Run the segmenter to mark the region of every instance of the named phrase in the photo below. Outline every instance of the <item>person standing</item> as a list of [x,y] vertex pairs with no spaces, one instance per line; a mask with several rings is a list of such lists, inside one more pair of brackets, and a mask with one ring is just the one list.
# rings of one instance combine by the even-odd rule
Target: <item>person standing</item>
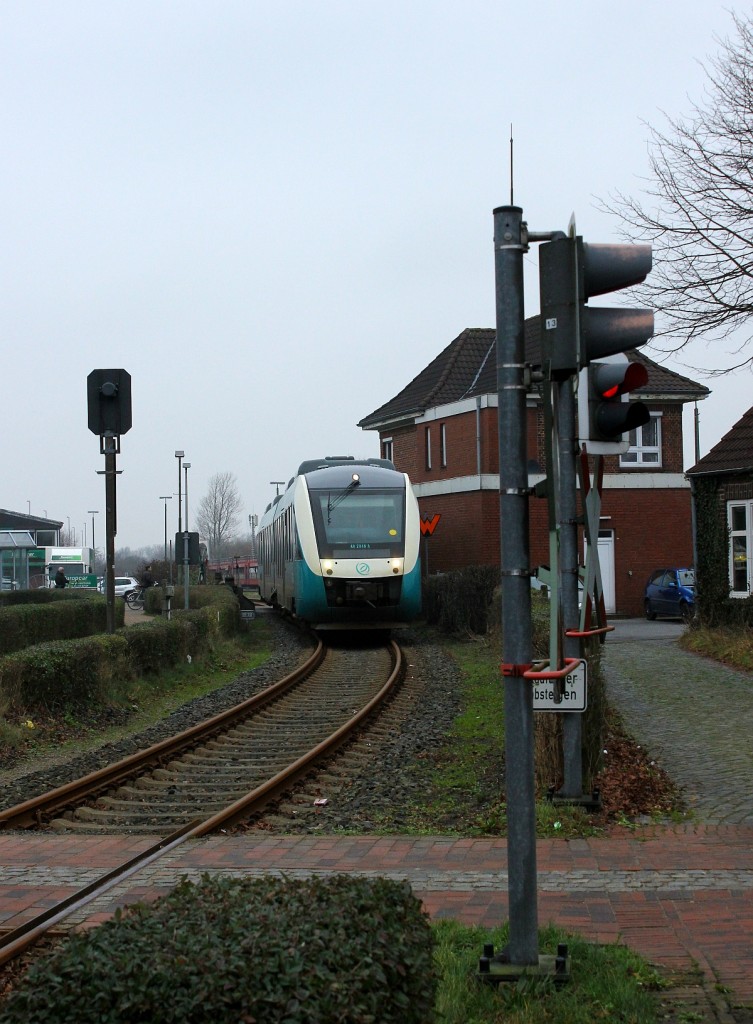
[[54,579],[55,589],[63,589],[69,584],[62,565],[57,570]]

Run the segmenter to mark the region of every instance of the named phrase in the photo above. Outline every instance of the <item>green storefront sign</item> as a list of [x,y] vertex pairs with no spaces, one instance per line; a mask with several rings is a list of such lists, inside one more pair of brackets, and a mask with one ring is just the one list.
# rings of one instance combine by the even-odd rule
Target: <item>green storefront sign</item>
[[97,589],[97,578],[96,574],[85,574],[81,575],[67,576],[67,584],[71,587],[81,589]]

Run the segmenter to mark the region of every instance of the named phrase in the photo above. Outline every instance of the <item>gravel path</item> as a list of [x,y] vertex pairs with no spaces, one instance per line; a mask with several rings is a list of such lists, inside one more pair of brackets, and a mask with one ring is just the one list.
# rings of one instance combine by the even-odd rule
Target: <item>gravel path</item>
[[669,623],[643,623],[639,619],[617,625],[607,641],[603,659],[610,702],[619,710],[629,731],[642,743],[683,790],[690,808],[702,822],[721,824],[753,824],[753,674],[738,672],[683,650],[675,641],[682,628]]

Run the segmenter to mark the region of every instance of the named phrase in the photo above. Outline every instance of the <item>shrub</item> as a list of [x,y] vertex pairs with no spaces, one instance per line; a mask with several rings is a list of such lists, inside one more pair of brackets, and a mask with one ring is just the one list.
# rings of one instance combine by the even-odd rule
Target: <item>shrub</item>
[[[0,603],[0,653],[7,654],[31,645],[48,641],[77,638],[103,632],[106,628],[106,602],[103,596],[87,591],[81,591],[53,597],[53,590],[15,592],[12,596],[25,599]],[[124,610],[123,603],[119,602],[118,614],[122,625]]]
[[[171,604],[171,613],[173,617],[186,615],[192,612],[203,612],[206,618],[214,619],[219,626],[219,631],[226,636],[232,635],[237,631],[239,623],[239,606],[237,598],[229,587],[199,586],[189,586],[189,613],[184,609],[185,595],[183,587],[175,586]],[[145,592],[145,612],[154,615],[161,614],[165,598],[162,587],[152,587]]]
[[59,708],[106,701],[114,681],[121,683],[130,676],[127,645],[123,632],[113,635],[105,634],[66,641],[59,640],[35,645],[0,659],[0,691],[11,706]]
[[351,1024],[432,1024],[437,980],[433,960],[434,941],[426,916],[407,883],[340,875],[332,877],[295,880],[267,877],[241,879],[204,876],[198,885],[183,879],[171,893],[150,905],[136,904],[95,929],[72,935],[58,952],[34,966],[0,1012],[0,1024],[70,1024],[124,1024],[133,1022],[203,1024],[256,1020],[261,1024],[347,1021]]
[[490,609],[495,590],[499,585],[500,574],[497,566],[471,566],[464,569],[429,577],[425,585],[424,604],[427,622],[445,633],[453,634],[462,633],[486,634],[490,623]]
[[189,655],[194,656],[198,648],[197,640],[199,631],[195,623],[188,619],[175,617],[170,620],[160,619],[142,624],[124,632],[131,666],[134,672],[139,675],[147,675],[170,667],[183,660]]
[[[201,600],[203,608],[176,612],[171,619],[154,618],[112,635],[103,632],[79,639],[54,641],[32,645],[0,659],[0,695],[9,706],[22,707],[45,706],[49,708],[75,707],[86,702],[105,703],[117,697],[120,690],[133,675],[146,675],[169,668],[209,647],[218,632],[229,636],[237,626],[239,620],[237,599],[229,589],[205,587],[190,590],[206,590],[211,593]],[[102,597],[78,602],[82,612],[94,603],[97,615],[103,615],[102,628],[106,626],[106,603]],[[116,610],[122,622],[124,602],[117,598]],[[74,624],[75,620],[76,608],[71,618],[61,619]],[[42,619],[53,611],[48,607],[43,610]],[[88,613],[81,617],[83,622],[88,620]]]

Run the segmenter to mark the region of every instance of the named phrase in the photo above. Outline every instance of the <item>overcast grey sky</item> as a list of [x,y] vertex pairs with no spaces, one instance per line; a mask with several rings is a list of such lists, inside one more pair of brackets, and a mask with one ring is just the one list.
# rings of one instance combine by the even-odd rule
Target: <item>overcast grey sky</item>
[[[98,438],[87,430],[86,377],[95,368],[124,367],[132,376],[133,424],[119,456],[117,547],[162,543],[165,495],[178,491],[176,448],[189,460],[189,517],[217,471],[235,473],[247,514],[261,514],[274,492],[269,480],[288,480],[301,460],[327,454],[378,455],[377,435],[355,424],[399,391],[465,327],[494,327],[493,207],[509,202],[509,125],[515,134],[515,199],[533,230],[566,229],[572,212],[586,241],[618,241],[619,224],[599,209],[597,199],[637,191],[648,168],[646,124],[685,113],[705,87],[701,63],[718,50],[714,37],[734,33],[730,14],[711,0],[530,0],[528,4],[489,0],[277,1],[5,0],[0,7],[1,277],[3,484],[0,506],[68,521],[82,534],[88,509],[100,509],[98,540],[104,537],[104,487]],[[705,453],[751,404],[751,377],[708,382],[714,392],[701,408],[701,453]],[[536,252],[526,258],[526,314],[539,311]],[[686,416],[686,466],[692,463],[692,414]],[[169,532],[177,527],[177,496],[169,506]],[[703,348],[697,358],[717,366],[722,358]],[[702,380],[675,360],[669,366]]]

